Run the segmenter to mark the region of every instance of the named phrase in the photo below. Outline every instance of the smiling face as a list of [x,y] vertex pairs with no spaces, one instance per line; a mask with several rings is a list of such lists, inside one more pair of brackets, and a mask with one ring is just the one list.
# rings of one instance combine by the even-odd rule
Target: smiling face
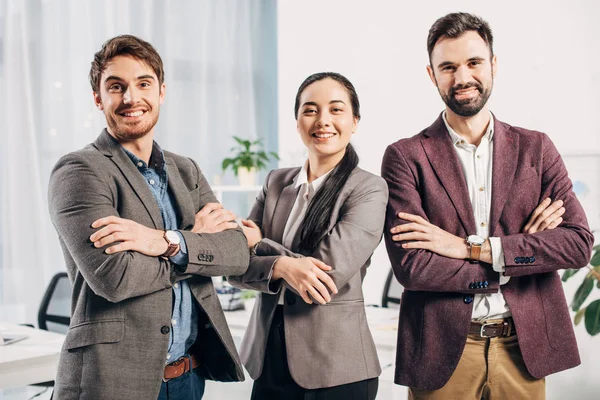
[[356,131],[358,118],[354,116],[350,97],[345,87],[333,79],[325,78],[308,85],[302,92],[300,96],[300,105],[297,117],[297,130],[309,153],[309,158],[316,157],[321,160],[331,160],[337,164],[342,158],[352,135]]
[[461,117],[471,117],[478,114],[485,106],[493,89],[493,81],[496,71],[496,56],[490,57],[490,49],[486,43],[476,31],[468,31],[456,38],[442,37],[434,46],[431,56],[431,66],[427,67],[430,78],[437,88],[448,109]]
[[106,65],[106,69],[102,73],[99,88],[100,93],[94,92],[94,100],[97,107],[105,113],[109,133],[120,142],[124,142],[139,139],[152,132],[158,120],[160,107],[164,100],[165,90],[165,85],[160,83],[153,69],[144,62],[127,55],[113,57]]

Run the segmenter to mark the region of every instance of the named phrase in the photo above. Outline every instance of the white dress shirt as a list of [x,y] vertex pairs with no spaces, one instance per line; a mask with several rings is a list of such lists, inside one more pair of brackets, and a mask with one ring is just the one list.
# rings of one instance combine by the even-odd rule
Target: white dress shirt
[[[489,237],[489,222],[491,206],[492,186],[492,179],[494,120],[491,113],[487,130],[478,147],[469,143],[452,129],[446,120],[446,114],[444,110],[443,119],[453,143],[465,177],[477,227],[477,232],[469,232],[469,234],[476,234],[484,238],[489,238],[491,249],[493,269],[500,273],[500,285],[506,284],[511,278],[504,276],[505,267],[504,254],[500,237]],[[507,317],[511,314],[500,288],[498,293],[488,294],[478,294],[474,296],[474,303],[472,315],[472,320],[481,320]]]
[[[302,167],[296,178],[295,188],[300,187],[296,199],[285,226],[281,244],[288,249],[292,250],[293,240],[300,229],[309,205],[316,192],[323,183],[332,170],[329,171],[320,177],[308,183],[308,173],[307,169],[308,163],[308,159]],[[282,287],[279,299],[277,304],[283,304],[284,300],[285,287]]]

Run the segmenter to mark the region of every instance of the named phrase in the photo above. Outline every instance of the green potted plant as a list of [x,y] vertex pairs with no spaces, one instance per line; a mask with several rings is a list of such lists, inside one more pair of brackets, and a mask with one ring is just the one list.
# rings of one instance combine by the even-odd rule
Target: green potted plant
[[229,167],[239,179],[241,186],[252,186],[256,184],[256,172],[266,168],[267,164],[271,159],[280,160],[276,152],[267,152],[263,149],[262,138],[252,141],[233,136],[233,138],[238,144],[229,150],[236,153],[232,158],[225,158],[222,162],[222,168],[225,172]]
[[585,322],[585,328],[590,335],[594,336],[600,333],[600,299],[593,300],[584,307],[582,307],[594,288],[600,289],[600,245],[594,246],[594,253],[589,265],[585,268],[579,269],[571,269],[565,270],[562,276],[562,281],[565,282],[580,271],[583,270],[587,272],[582,281],[574,296],[571,306],[572,311],[575,312],[574,322],[577,326],[583,319]]

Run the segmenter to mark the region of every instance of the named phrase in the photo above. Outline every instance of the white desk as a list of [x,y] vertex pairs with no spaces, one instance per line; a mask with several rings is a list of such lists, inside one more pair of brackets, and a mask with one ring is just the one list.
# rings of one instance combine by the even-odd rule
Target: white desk
[[[398,308],[388,308],[366,307],[367,322],[371,330],[376,347],[382,351],[395,351],[397,338],[398,312]],[[245,302],[246,310],[229,311],[225,311],[225,315],[233,336],[239,338],[243,337],[245,331],[249,321],[251,312],[254,306],[254,298]]]
[[59,355],[65,336],[60,334],[4,322],[0,322],[0,332],[4,335],[13,334],[26,335],[29,337],[9,345],[0,346],[0,388],[20,387],[37,383],[51,381],[55,379]]

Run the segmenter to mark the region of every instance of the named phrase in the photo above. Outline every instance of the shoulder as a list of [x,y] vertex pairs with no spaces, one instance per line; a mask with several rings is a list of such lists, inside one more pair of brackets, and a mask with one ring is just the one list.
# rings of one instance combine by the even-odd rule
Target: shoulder
[[510,139],[510,137],[519,136],[519,140],[523,139],[525,140],[542,142],[545,141],[550,140],[547,134],[536,130],[527,129],[522,127],[514,126],[504,122],[497,121],[495,125],[495,129],[505,132]]
[[349,198],[356,197],[361,197],[367,194],[384,197],[387,199],[388,195],[388,187],[386,181],[380,176],[364,170],[357,166],[352,172],[344,186],[343,191],[349,193]]
[[278,185],[286,186],[292,183],[294,179],[298,174],[301,168],[302,167],[293,167],[289,168],[281,168],[272,170],[266,175],[264,186],[268,187],[272,185]]
[[53,169],[53,172],[59,169],[81,166],[82,167],[91,167],[100,163],[104,163],[106,161],[106,157],[94,147],[92,145],[88,145],[83,148],[63,155],[56,163]]

